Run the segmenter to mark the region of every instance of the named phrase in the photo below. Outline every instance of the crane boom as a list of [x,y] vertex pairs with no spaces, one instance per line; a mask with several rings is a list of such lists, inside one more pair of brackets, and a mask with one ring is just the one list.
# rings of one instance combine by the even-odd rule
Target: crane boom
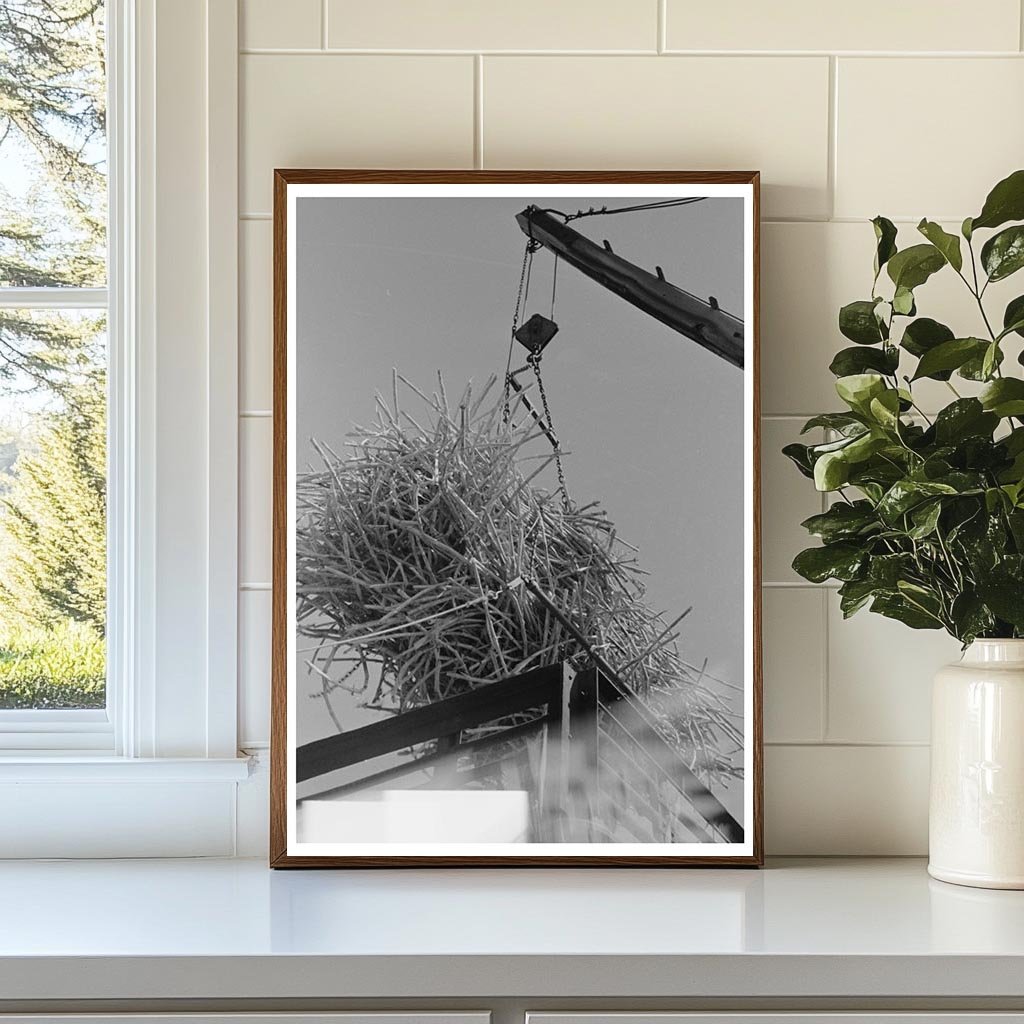
[[744,322],[722,310],[712,301],[706,301],[667,282],[660,273],[653,275],[615,254],[607,244],[601,247],[539,207],[529,206],[515,217],[524,234],[545,247],[595,281],[669,327],[741,369],[744,364]]

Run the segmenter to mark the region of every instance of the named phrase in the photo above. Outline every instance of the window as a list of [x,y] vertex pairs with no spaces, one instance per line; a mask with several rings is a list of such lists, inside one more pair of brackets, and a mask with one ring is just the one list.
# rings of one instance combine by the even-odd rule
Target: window
[[[0,857],[226,855],[235,849],[236,791],[250,770],[236,747],[237,573],[237,0],[0,0],[0,340],[30,340],[32,360],[0,379],[0,470],[8,498],[23,468],[38,456],[38,490],[56,498],[45,525],[52,530],[52,598],[75,604],[52,611],[45,636],[66,657],[62,667],[37,646],[37,661],[59,680],[63,708],[36,686],[24,706],[0,708]],[[70,503],[82,506],[90,525],[66,529]],[[77,481],[48,487],[58,470]],[[0,583],[8,582],[10,563],[0,557]]]
[[42,723],[59,731],[80,730],[108,735],[106,651],[107,533],[107,62],[104,0],[0,0],[0,215],[0,730],[38,732]]

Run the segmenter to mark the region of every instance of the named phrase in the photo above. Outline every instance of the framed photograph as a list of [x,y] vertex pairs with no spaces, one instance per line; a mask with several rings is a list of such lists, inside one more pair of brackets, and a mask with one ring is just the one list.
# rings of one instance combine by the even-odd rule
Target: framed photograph
[[277,170],[274,207],[274,465],[271,864],[275,866],[759,865],[762,861],[760,604],[758,473],[758,174],[754,172],[613,172]]

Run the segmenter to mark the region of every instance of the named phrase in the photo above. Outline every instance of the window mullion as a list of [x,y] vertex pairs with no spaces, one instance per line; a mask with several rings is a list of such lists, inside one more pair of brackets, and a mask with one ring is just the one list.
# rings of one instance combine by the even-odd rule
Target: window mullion
[[108,289],[104,287],[90,288],[65,287],[33,288],[0,287],[0,308],[33,309],[106,309],[108,304]]

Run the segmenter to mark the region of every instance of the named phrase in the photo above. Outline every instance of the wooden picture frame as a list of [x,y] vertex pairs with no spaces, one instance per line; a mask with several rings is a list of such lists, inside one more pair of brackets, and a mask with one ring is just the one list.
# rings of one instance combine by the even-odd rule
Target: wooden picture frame
[[[761,638],[760,450],[759,361],[759,172],[746,171],[708,172],[474,171],[421,170],[417,171],[284,169],[275,171],[273,224],[274,236],[273,321],[274,345],[273,450],[273,552],[270,865],[274,867],[332,867],[458,866],[462,867],[527,866],[760,866],[763,862],[763,771]],[[362,752],[357,757],[370,757],[386,747],[377,730],[360,727],[299,745],[296,740],[296,726],[289,708],[295,706],[291,688],[297,671],[294,651],[296,627],[295,612],[297,578],[295,574],[295,478],[298,472],[294,451],[296,425],[289,422],[290,409],[294,410],[299,343],[295,338],[298,303],[293,292],[299,289],[296,252],[302,243],[295,222],[297,196],[331,199],[343,204],[350,199],[399,197],[406,203],[416,197],[435,199],[443,195],[454,198],[493,197],[496,192],[515,198],[531,209],[530,198],[544,195],[573,196],[565,202],[579,206],[575,199],[592,195],[652,199],[652,203],[636,204],[646,210],[671,201],[675,205],[701,200],[705,197],[741,200],[744,244],[742,291],[745,312],[739,333],[735,331],[741,355],[745,451],[742,490],[745,530],[743,550],[747,553],[740,587],[743,595],[742,666],[742,748],[739,756],[742,762],[743,825],[728,812],[721,814],[719,801],[706,786],[707,796],[687,784],[683,774],[668,783],[648,780],[647,796],[651,803],[656,802],[662,786],[669,790],[673,802],[657,808],[657,814],[686,816],[680,808],[699,809],[689,817],[701,818],[700,808],[712,807],[710,812],[694,824],[695,834],[706,834],[715,838],[696,848],[694,843],[678,844],[687,852],[675,854],[670,843],[651,843],[651,854],[637,850],[638,843],[601,842],[592,844],[595,852],[581,852],[579,842],[562,841],[553,851],[551,842],[543,843],[543,852],[527,841],[511,850],[507,842],[494,843],[495,854],[481,851],[481,843],[461,844],[442,843],[438,845],[399,843],[393,847],[378,841],[368,844],[353,842],[333,844],[298,842],[295,820],[300,806],[294,774],[314,772],[343,763],[352,765],[354,746]],[[595,654],[597,662],[565,669],[562,663],[540,665],[516,675],[511,682],[497,678],[480,689],[411,708],[388,722],[403,719],[402,743],[420,743],[419,751],[429,750],[419,771],[434,778],[441,772],[437,758],[450,746],[453,727],[457,753],[449,758],[445,771],[461,774],[468,745],[462,740],[471,725],[480,724],[483,712],[480,695],[485,691],[494,708],[510,706],[501,704],[502,696],[514,692],[516,701],[535,699],[546,717],[526,722],[519,729],[542,728],[545,745],[550,732],[553,737],[551,751],[565,750],[554,741],[594,731],[593,751],[597,751],[602,720],[612,721],[610,708],[636,704],[641,723],[648,723],[649,705],[636,701],[632,685],[623,685],[622,667],[605,663]],[[718,327],[680,327],[672,324],[673,310],[657,309],[657,295],[632,313],[646,324],[642,313],[649,313],[657,330],[690,330],[689,339],[698,341],[699,346],[730,361],[729,337],[720,342]],[[520,215],[521,231],[529,236],[522,268],[526,276],[531,244],[539,250],[544,244],[533,237],[540,232],[540,210],[526,224]],[[579,627],[566,612],[542,592],[535,600],[548,602],[555,621],[563,622],[570,637]],[[656,280],[645,271],[638,271],[659,295],[665,292],[661,286],[673,281],[670,263],[656,269]],[[559,418],[540,410],[540,401],[534,401],[532,414],[541,433]],[[544,315],[533,326],[539,325],[540,335],[522,334],[520,341],[532,355],[531,345],[543,347]],[[702,301],[710,319],[720,315],[730,324],[736,319],[718,311],[722,308],[714,297]],[[630,792],[626,769],[614,775],[619,795]],[[370,781],[397,773],[400,768],[393,766],[370,777]],[[565,714],[576,714],[578,725],[565,726]],[[624,264],[606,240],[603,251]],[[562,263],[572,264],[572,254],[567,250],[562,253]],[[519,269],[509,275],[509,288],[513,290]],[[617,294],[637,306],[635,298],[621,290]],[[507,586],[531,586],[530,581],[515,580]],[[587,834],[612,835],[611,826],[603,824],[604,831]],[[678,289],[671,290],[669,305],[674,306]],[[552,325],[554,321],[554,284],[551,288]],[[554,281],[557,285],[559,259],[554,262]],[[523,323],[513,322],[513,330],[523,331]],[[652,727],[641,735],[662,734]],[[436,751],[425,737],[436,737]],[[379,382],[382,389],[391,387],[391,380]],[[506,369],[505,394],[511,393]],[[614,825],[617,829],[634,827],[628,823]],[[696,685],[703,685],[704,676],[696,676]],[[561,722],[561,733],[549,723]],[[684,800],[673,787],[689,794]],[[670,834],[675,837],[677,825],[671,825]],[[599,754],[593,754],[596,773]],[[679,280],[679,288],[686,288],[687,281]],[[349,751],[338,760],[338,750]],[[523,309],[523,322],[531,311]],[[544,745],[544,758],[548,757],[549,747]],[[509,418],[507,398],[504,416]],[[629,737],[618,736],[625,745]],[[614,282],[604,288],[614,291]],[[511,352],[514,347],[505,335]],[[606,212],[632,212],[615,209]],[[716,365],[713,356],[705,357]],[[553,443],[557,454],[557,437]]]

